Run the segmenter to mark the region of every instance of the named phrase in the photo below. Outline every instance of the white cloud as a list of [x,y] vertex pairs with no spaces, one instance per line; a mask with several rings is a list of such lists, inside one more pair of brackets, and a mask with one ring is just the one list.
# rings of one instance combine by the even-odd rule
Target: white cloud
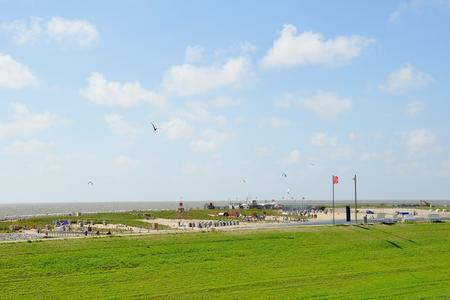
[[36,85],[38,81],[31,71],[27,66],[23,65],[8,55],[0,53],[0,89],[18,89],[32,86]]
[[348,99],[340,96],[336,93],[319,91],[316,95],[312,96],[313,97],[303,99],[300,103],[304,108],[313,112],[323,118],[333,119],[337,117],[341,114],[346,112],[350,110],[352,106],[352,102]]
[[334,65],[348,62],[362,54],[360,53],[374,40],[355,35],[351,36],[340,36],[333,39],[325,39],[320,33],[316,33],[309,31],[301,32],[299,35],[297,29],[294,25],[288,24],[283,26],[283,28],[278,39],[274,41],[273,46],[266,54],[261,63],[264,68],[290,68],[302,65]]
[[21,104],[14,104],[13,106],[14,112],[12,121],[8,123],[0,123],[0,137],[3,136],[28,135],[44,131],[54,125],[57,119],[55,116],[51,115],[47,112],[43,113],[33,113],[29,111],[25,105]]
[[187,106],[193,108],[214,109],[219,109],[235,107],[240,105],[240,101],[232,98],[224,96],[220,96],[208,101],[190,101],[186,102]]
[[281,128],[285,128],[289,126],[289,120],[281,118],[273,117],[270,117],[266,118],[262,118],[259,123],[260,127],[269,127],[277,129]]
[[440,149],[439,142],[436,134],[430,130],[422,129],[416,129],[412,130],[405,135],[406,145],[409,151],[413,153],[425,153],[439,151]]
[[130,107],[145,103],[158,107],[161,107],[165,105],[166,101],[165,97],[159,95],[155,92],[142,88],[139,82],[129,82],[123,83],[112,81],[108,81],[103,74],[97,73],[91,73],[87,80],[89,85],[82,91],[82,95],[87,99],[98,105],[126,107]]
[[296,105],[297,103],[298,105],[298,99],[293,95],[289,93],[287,93],[283,95],[282,96],[275,99],[274,104],[277,107],[286,109]]
[[323,147],[330,146],[334,147],[337,146],[338,140],[337,136],[329,136],[324,133],[320,132],[319,132],[315,134],[312,139],[312,144],[317,147]]
[[352,102],[348,99],[341,96],[336,93],[330,92],[319,91],[312,96],[308,97],[297,96],[292,94],[286,94],[279,98],[275,100],[275,106],[283,108],[298,107],[308,110],[316,114],[320,117],[326,119],[333,119],[337,118],[340,114],[344,113],[350,110],[352,106]]
[[[421,0],[417,0],[411,1],[407,0],[409,1],[404,1],[399,4],[395,11],[392,12],[389,17],[389,22],[392,23],[396,22],[399,18],[399,17],[409,10],[413,8],[418,8],[421,4],[422,1]],[[431,0],[427,0],[429,1]]]
[[33,154],[39,152],[41,152],[47,150],[50,146],[50,144],[36,139],[32,139],[28,140],[16,140],[11,143],[11,144],[4,147],[3,152],[6,154],[14,155],[21,154]]
[[68,43],[69,44],[73,43],[80,47],[89,47],[95,45],[98,40],[98,32],[96,26],[86,21],[74,19],[74,20],[65,19],[60,17],[52,17],[47,23],[47,33],[51,39],[55,40],[60,43],[64,44]]
[[118,167],[133,167],[137,165],[140,162],[136,160],[131,158],[124,155],[120,155],[115,157],[112,159],[113,166],[114,165]]
[[394,23],[403,15],[412,10],[417,10],[422,9],[426,6],[433,7],[437,8],[450,9],[450,0],[405,0],[399,4],[395,11],[391,13],[388,20],[390,23]]
[[227,142],[231,139],[232,135],[226,132],[219,131],[211,129],[206,129],[203,133],[201,138],[191,141],[191,150],[198,152],[215,152],[220,150],[225,144]]
[[301,154],[299,150],[297,149],[293,149],[282,161],[286,164],[294,164],[300,162],[301,156]]
[[42,19],[37,17],[31,17],[29,21],[21,20],[17,20],[10,22],[2,22],[1,27],[2,31],[10,32],[13,36],[14,40],[19,44],[30,44],[35,43],[41,37],[46,36],[46,32],[45,26]]
[[166,90],[183,96],[202,94],[224,87],[233,87],[242,85],[242,83],[249,75],[250,64],[247,58],[243,57],[238,57],[227,60],[223,65],[207,66],[199,66],[187,63],[185,64],[172,66],[166,71],[163,80],[163,85]]
[[239,106],[240,102],[240,101],[229,97],[221,96],[222,97],[218,97],[211,101],[211,103],[212,107],[219,108],[226,108]]
[[199,122],[209,124],[213,124],[220,127],[224,127],[227,121],[226,117],[222,115],[215,115],[210,113],[206,108],[215,104],[211,102],[207,102],[197,101],[188,103],[188,108],[179,111],[179,117],[187,119],[193,122]]
[[203,166],[198,164],[192,163],[187,163],[183,165],[177,170],[182,174],[187,175],[193,175],[200,174],[206,172],[206,167]]
[[359,139],[360,137],[360,135],[354,132],[350,132],[348,135],[348,139],[351,141],[354,141]]
[[239,49],[241,54],[243,55],[247,54],[251,54],[257,52],[258,50],[257,46],[247,41],[246,41],[239,43]]
[[124,121],[124,117],[116,113],[111,113],[105,116],[105,118],[106,123],[107,123],[111,129],[113,133],[120,135],[129,136],[135,136],[138,132],[139,131],[137,127],[129,123],[125,120]]
[[343,159],[352,157],[355,153],[354,149],[349,147],[338,147],[331,152],[331,158]]
[[380,154],[376,152],[366,152],[361,155],[361,159],[366,160],[374,160],[380,158]]
[[94,160],[96,156],[94,154],[86,152],[75,151],[67,153],[55,155],[56,154],[50,154],[46,156],[47,157],[40,162],[39,167],[44,169],[51,170],[58,170],[62,169],[64,165],[67,165],[67,163],[73,163],[78,164],[88,162]]
[[17,20],[7,23],[5,22],[1,24],[2,30],[12,33],[14,40],[19,44],[25,45],[28,44],[32,44],[43,41],[55,42],[61,45],[73,45],[82,48],[92,47],[98,43],[99,34],[95,25],[87,21],[75,19],[67,19],[56,16],[46,20],[36,17],[29,18],[31,20]]
[[160,130],[167,135],[169,139],[175,140],[190,139],[194,135],[195,131],[194,129],[189,123],[182,119],[176,117],[172,117],[172,118],[160,125]]
[[412,102],[407,105],[407,115],[411,117],[414,117],[418,115],[419,113],[423,111],[425,107],[424,103],[420,102]]
[[247,41],[243,41],[245,42],[240,42],[239,44],[235,44],[225,48],[217,49],[213,52],[213,56],[216,57],[233,56],[238,55],[243,56],[247,56],[252,54],[258,51],[258,48],[253,44]]
[[199,46],[188,46],[185,51],[185,62],[188,63],[193,63],[197,62],[201,60],[203,56],[203,48],[202,48]]
[[419,89],[424,87],[433,82],[433,78],[429,75],[416,69],[411,65],[406,65],[406,66],[389,74],[387,78],[385,83],[380,86],[381,90],[391,93],[399,93],[411,91]]

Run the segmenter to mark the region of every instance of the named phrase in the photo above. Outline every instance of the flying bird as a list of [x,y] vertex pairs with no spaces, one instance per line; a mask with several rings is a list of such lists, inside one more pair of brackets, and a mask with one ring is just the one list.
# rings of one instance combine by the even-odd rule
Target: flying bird
[[246,179],[242,179],[241,181],[242,183],[246,183],[247,182]]
[[287,174],[285,173],[283,173],[282,176],[283,177],[287,178]]
[[91,180],[90,182],[89,180],[88,185],[93,186],[94,184]]
[[160,128],[158,128],[153,124],[155,123],[151,123],[152,126],[154,131],[156,131]]

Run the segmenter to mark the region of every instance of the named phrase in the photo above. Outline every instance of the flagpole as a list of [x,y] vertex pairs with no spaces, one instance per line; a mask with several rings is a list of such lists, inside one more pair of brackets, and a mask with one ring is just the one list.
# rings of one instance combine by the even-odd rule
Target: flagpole
[[333,213],[333,226],[335,223],[335,193],[334,188],[335,190],[334,185],[335,187],[334,179],[334,175],[332,175],[332,197]]
[[357,176],[355,173],[354,178],[354,184],[355,200],[355,224],[359,224],[357,222],[357,211],[358,213],[357,206]]

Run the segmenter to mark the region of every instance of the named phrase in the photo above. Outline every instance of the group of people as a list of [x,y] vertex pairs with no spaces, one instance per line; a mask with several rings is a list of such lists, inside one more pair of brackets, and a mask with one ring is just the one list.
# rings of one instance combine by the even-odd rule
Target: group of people
[[218,221],[208,221],[186,222],[179,221],[178,223],[178,227],[181,228],[210,228],[228,226],[235,226],[239,225],[239,221],[232,220],[228,221],[224,221],[220,220]]

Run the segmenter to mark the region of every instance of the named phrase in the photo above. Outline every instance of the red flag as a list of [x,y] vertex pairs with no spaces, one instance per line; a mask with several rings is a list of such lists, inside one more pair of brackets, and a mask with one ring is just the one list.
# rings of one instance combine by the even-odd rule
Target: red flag
[[339,179],[338,176],[334,176],[333,174],[332,181],[333,179],[333,184],[335,185],[339,183]]

